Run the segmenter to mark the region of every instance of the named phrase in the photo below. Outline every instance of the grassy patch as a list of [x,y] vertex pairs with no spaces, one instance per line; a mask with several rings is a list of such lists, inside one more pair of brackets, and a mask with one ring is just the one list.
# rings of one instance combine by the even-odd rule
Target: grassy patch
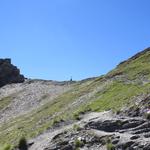
[[127,61],[124,63],[120,65],[115,69],[108,73],[106,76],[114,76],[121,73],[122,74],[126,75],[126,76],[129,80],[133,80],[138,79],[144,76],[148,78],[150,78],[150,51],[148,51],[148,52],[142,55],[135,59]]
[[4,109],[5,108],[9,105],[12,100],[12,98],[8,96],[9,97],[5,97],[0,100],[0,110]]
[[123,107],[128,105],[129,104],[130,104],[132,98],[137,95],[143,92],[143,90],[140,86],[131,84],[126,84],[119,82],[113,82],[113,83],[107,90],[107,92],[100,94],[99,97],[95,101],[88,105],[94,111],[101,111],[110,110],[110,109],[115,111],[119,110]]
[[113,144],[111,143],[107,143],[106,146],[107,150],[115,150],[115,148]]
[[143,94],[147,94],[150,89],[150,85],[149,83],[142,86],[143,85],[133,84],[126,84],[123,82],[113,81],[111,85],[107,86],[105,89],[105,91],[99,92],[95,95],[95,100],[91,100],[93,101],[87,103],[86,105],[82,106],[79,107],[77,112],[76,113],[76,114],[80,114],[82,111],[82,113],[88,111],[86,110],[97,111],[101,111],[112,110],[115,112],[120,111],[120,109],[126,106],[126,107],[132,104],[133,103],[133,99],[138,96]]
[[79,125],[75,124],[74,123],[73,130],[78,131],[82,130],[81,129],[81,127]]
[[13,149],[11,145],[7,144],[3,145],[5,146],[0,146],[0,150],[12,150]]
[[74,143],[76,148],[79,148],[84,146],[84,145],[83,141],[76,139]]

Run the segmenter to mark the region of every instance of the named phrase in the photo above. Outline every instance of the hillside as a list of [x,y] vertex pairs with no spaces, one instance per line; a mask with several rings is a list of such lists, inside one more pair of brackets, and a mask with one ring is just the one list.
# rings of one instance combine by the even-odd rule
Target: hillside
[[[121,137],[114,145],[118,143],[123,145],[124,140],[128,144],[124,149],[134,144],[138,146],[150,144],[149,140],[149,136],[145,137],[145,131],[142,132],[138,129],[145,129],[143,125],[146,125],[146,132],[149,133],[149,121],[146,119],[144,111],[149,108],[150,84],[150,47],[121,63],[114,69],[107,74],[96,78],[92,78],[81,81],[73,82],[62,82],[38,80],[27,80],[23,83],[19,83],[6,85],[0,88],[0,145],[4,145],[6,142],[16,146],[19,140],[23,135],[27,138],[30,144],[30,150],[51,150],[62,148],[60,147],[71,145],[70,149],[76,149],[75,145],[67,144],[62,146],[59,139],[63,139],[65,137],[73,137],[72,141],[80,142],[78,147],[83,147],[83,149],[99,149],[101,148],[106,149],[106,145],[112,145],[112,143],[107,142],[101,145],[100,141],[97,141],[97,137],[104,142],[102,137],[110,137],[116,139],[117,135]],[[81,143],[82,140],[76,138],[87,135],[91,139],[91,133],[87,132],[87,128],[92,130],[92,138],[95,134],[93,144],[89,142],[89,147]],[[132,137],[138,140],[138,145],[135,141],[131,141],[132,135],[137,135],[140,137]],[[78,126],[82,126],[80,132],[77,132]],[[141,133],[134,134],[137,130]],[[107,128],[113,128],[110,132]],[[70,128],[76,129],[70,132]],[[124,131],[125,135],[120,133]],[[108,121],[107,125],[105,121]],[[63,133],[65,134],[58,134]]]

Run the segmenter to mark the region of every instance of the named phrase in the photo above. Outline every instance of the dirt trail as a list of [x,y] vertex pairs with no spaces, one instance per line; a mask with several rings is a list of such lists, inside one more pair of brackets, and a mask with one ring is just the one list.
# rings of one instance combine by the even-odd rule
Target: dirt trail
[[60,133],[62,133],[64,131],[69,129],[73,127],[73,125],[67,125],[67,126],[57,129],[53,131],[49,131],[44,133],[40,135],[36,138],[29,142],[34,142],[34,144],[28,149],[31,150],[42,150],[47,147],[49,143],[52,139],[52,138]]

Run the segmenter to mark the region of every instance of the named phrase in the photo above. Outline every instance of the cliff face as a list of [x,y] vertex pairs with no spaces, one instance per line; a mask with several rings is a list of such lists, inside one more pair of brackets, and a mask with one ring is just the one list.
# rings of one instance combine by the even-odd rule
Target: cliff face
[[7,84],[16,83],[20,83],[24,82],[24,76],[20,74],[20,70],[15,66],[12,64],[11,63],[11,59],[0,59],[0,87],[1,87]]

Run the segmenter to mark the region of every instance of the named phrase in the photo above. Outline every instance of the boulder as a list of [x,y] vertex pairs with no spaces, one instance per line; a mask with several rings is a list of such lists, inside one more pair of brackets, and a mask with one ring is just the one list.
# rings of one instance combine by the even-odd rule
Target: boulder
[[0,59],[0,87],[1,87],[7,84],[16,83],[20,83],[24,82],[25,79],[23,75],[20,74],[20,70],[15,66],[12,64],[11,63],[11,59]]

